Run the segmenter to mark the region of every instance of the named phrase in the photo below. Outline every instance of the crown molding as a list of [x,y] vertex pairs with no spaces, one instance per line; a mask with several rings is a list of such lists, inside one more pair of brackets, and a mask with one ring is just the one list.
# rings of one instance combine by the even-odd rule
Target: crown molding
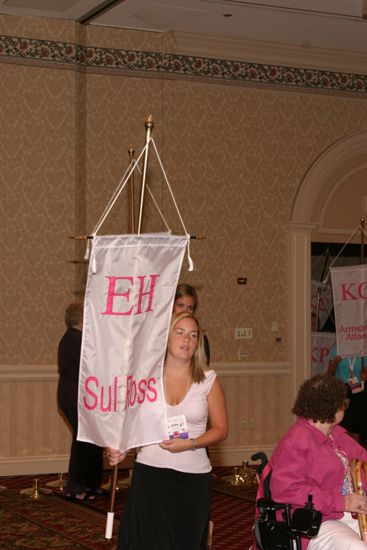
[[367,60],[366,55],[360,52],[322,48],[315,48],[311,46],[300,46],[269,42],[239,39],[229,39],[212,35],[193,33],[176,32],[168,34],[176,53],[209,57],[218,57],[222,59],[227,59],[280,66],[287,66],[326,70],[333,70],[350,73],[361,74],[367,74]]

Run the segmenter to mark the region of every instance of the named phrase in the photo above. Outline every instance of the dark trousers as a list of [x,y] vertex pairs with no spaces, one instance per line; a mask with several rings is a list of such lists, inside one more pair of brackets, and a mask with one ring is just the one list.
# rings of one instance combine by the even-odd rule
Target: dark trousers
[[78,412],[77,407],[64,407],[62,411],[71,427],[72,431],[72,440],[67,481],[66,492],[72,495],[80,494],[88,490],[95,490],[100,488],[103,470],[103,448],[93,444],[85,442],[77,441],[78,423]]
[[211,480],[211,473],[199,474],[186,473],[164,468],[156,468],[135,462],[132,481],[127,498],[123,514],[121,516],[118,537],[117,550],[205,550],[207,546]]

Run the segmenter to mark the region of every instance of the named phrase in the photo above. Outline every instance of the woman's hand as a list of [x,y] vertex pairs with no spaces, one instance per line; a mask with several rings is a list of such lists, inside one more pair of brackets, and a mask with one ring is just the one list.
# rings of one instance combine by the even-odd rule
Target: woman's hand
[[126,458],[126,452],[122,452],[119,450],[108,448],[107,449],[107,456],[109,463],[111,466],[115,466]]
[[166,450],[172,453],[176,453],[191,450],[193,444],[191,440],[189,439],[176,438],[172,439],[166,440],[163,441],[159,444],[161,448]]
[[367,514],[367,500],[366,496],[359,495],[355,493],[350,494],[344,497],[345,503],[345,511],[355,513],[362,513]]

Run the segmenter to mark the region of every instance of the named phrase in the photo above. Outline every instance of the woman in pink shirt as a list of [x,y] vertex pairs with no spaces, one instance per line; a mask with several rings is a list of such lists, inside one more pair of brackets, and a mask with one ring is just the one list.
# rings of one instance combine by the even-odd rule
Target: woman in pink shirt
[[360,539],[358,521],[352,514],[367,513],[367,497],[356,494],[353,489],[350,464],[354,458],[367,463],[367,452],[338,425],[343,418],[347,405],[345,384],[331,375],[319,375],[305,381],[300,388],[292,412],[297,416],[297,420],[284,436],[275,450],[271,459],[272,472],[270,487],[272,500],[289,503],[297,507],[303,507],[307,501],[308,495],[312,495],[315,508],[323,513],[322,524],[318,535],[310,541],[304,538],[302,547],[311,550],[367,550],[367,544]]

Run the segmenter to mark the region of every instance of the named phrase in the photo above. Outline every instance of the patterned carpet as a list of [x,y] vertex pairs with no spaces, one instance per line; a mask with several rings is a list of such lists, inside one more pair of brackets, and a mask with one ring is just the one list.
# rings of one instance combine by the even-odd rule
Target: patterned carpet
[[[110,542],[104,538],[108,498],[102,495],[93,501],[83,504],[68,501],[63,494],[56,490],[50,495],[43,495],[35,500],[19,493],[20,489],[31,487],[33,477],[24,476],[20,477],[0,477],[0,485],[6,486],[7,490],[0,492],[0,549],[64,550],[81,549],[110,550],[114,547],[119,515],[123,509],[127,491],[126,489],[119,490],[116,495],[114,537]],[[254,507],[251,494],[239,487],[230,486],[219,479],[213,478],[212,505],[211,517],[214,522],[213,550],[247,550],[251,545],[251,529],[253,521]],[[54,476],[39,476],[41,487],[45,487],[48,481],[58,479]]]
[[73,503],[69,502],[54,495],[46,496],[34,501],[14,490],[0,492],[0,548],[5,549],[13,549],[22,550],[31,549],[44,550],[55,549],[59,550],[88,549],[102,550],[111,548],[111,543],[104,538],[105,519],[102,514]]

